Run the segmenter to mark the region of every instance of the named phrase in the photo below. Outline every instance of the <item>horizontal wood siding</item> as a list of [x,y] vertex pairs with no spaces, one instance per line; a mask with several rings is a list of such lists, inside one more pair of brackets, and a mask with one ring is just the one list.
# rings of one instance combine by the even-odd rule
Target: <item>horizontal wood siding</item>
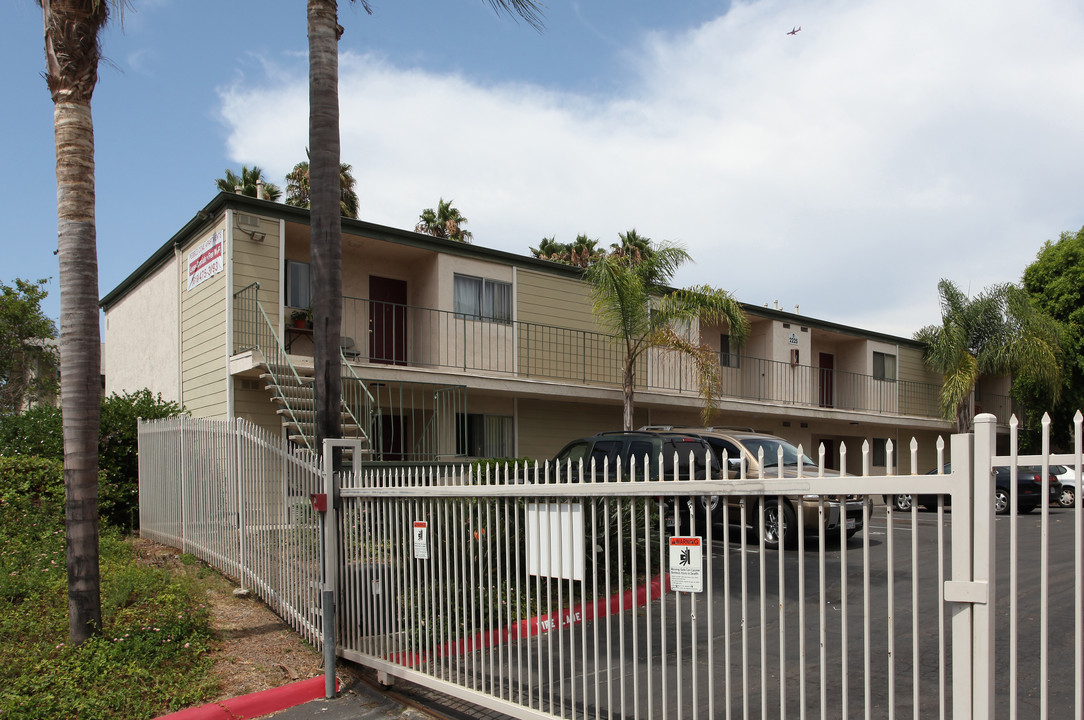
[[218,230],[223,228],[225,224],[218,224],[181,249],[181,261],[178,268],[178,280],[181,290],[181,364],[182,402],[195,417],[225,417],[227,413],[226,324],[226,269],[188,291],[187,264],[188,253]]
[[277,436],[281,431],[282,427],[281,418],[276,412],[278,405],[272,403],[270,394],[264,387],[264,383],[258,379],[240,378],[234,378],[234,411],[236,416],[247,420],[272,433]]
[[542,461],[550,459],[570,441],[608,430],[620,430],[622,425],[622,409],[620,405],[609,405],[566,403],[521,399],[518,404],[517,430],[519,442],[518,455]]
[[[255,229],[245,224],[245,232],[234,231],[234,292],[251,285],[254,281],[259,283],[259,300],[265,311],[273,322],[277,322],[280,292],[283,275],[279,262],[279,220],[257,218],[259,224],[255,231],[266,235],[262,243],[251,240],[248,233]],[[246,213],[247,218],[257,217]]]
[[520,269],[516,276],[517,321],[541,324],[579,330],[598,331],[592,311],[589,287],[584,281]]
[[621,352],[617,345],[599,333],[593,313],[589,287],[583,281],[524,270],[519,270],[516,281],[518,333],[517,341],[518,373],[523,377],[557,379],[590,384],[621,384]]
[[939,401],[938,397],[942,382],[942,375],[927,368],[922,359],[922,349],[900,346],[898,358],[898,373],[901,386],[899,412],[904,415],[934,416],[938,414]]
[[940,385],[942,379],[940,374],[927,368],[922,360],[922,352],[919,348],[901,347],[899,349],[899,360],[898,364],[899,380],[904,381],[919,382]]

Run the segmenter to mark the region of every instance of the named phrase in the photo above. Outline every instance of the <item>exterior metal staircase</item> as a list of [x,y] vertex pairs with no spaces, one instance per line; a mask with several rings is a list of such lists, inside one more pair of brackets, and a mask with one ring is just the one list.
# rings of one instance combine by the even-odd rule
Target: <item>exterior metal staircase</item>
[[[278,406],[276,412],[282,419],[290,440],[311,449],[315,449],[315,429],[316,413],[313,377],[309,368],[297,373],[292,366],[265,364],[260,379],[271,396],[271,400]],[[343,374],[342,383],[345,388],[340,403],[342,437],[361,439],[364,452],[371,452],[372,398],[362,396],[361,402],[351,402],[358,394],[357,387],[364,391],[364,386],[352,372]],[[347,385],[358,386],[348,390]]]

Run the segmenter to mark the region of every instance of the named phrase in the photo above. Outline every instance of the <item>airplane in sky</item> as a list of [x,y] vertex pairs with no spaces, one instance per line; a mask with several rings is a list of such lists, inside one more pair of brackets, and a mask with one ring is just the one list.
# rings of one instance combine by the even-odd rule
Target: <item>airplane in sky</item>
[[790,35],[795,35],[802,30],[801,26],[796,26],[790,31],[785,34]]

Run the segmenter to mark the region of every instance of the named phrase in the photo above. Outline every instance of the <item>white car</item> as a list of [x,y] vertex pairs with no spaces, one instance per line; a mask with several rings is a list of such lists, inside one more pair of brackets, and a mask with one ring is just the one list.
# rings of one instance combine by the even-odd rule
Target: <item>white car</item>
[[1074,469],[1070,467],[1061,465],[1050,465],[1050,472],[1061,482],[1062,486],[1058,499],[1059,503],[1063,507],[1073,507],[1075,502],[1077,483]]

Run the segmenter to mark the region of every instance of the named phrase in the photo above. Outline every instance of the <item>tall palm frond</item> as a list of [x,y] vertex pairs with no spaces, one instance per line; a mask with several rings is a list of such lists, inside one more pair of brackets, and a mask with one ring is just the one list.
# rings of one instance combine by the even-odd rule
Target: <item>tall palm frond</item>
[[603,255],[585,269],[584,277],[592,286],[593,311],[600,328],[624,347],[622,382],[624,398],[624,428],[632,429],[632,408],[637,360],[651,348],[668,349],[693,359],[706,418],[712,413],[719,385],[718,353],[678,331],[682,328],[699,327],[700,322],[729,324],[735,347],[739,347],[748,336],[749,324],[739,303],[726,291],[706,286],[698,286],[684,290],[667,290],[665,286],[679,267],[691,257],[681,245],[664,242],[635,258],[625,253]]
[[999,375],[1012,373],[1049,389],[1055,399],[1061,386],[1064,336],[1059,324],[1034,307],[1020,289],[1010,284],[999,284],[988,287],[974,298],[969,298],[953,282],[943,279],[938,284],[943,323],[924,327],[913,336],[925,345],[923,357],[927,367],[940,373],[943,379],[939,402],[942,417],[947,420],[955,418],[958,432],[966,430],[971,421],[972,396],[980,375]]
[[[216,179],[216,186],[220,191],[234,193],[240,187],[240,194],[249,197],[258,197],[258,184],[263,180],[261,167],[255,166],[249,167],[243,164],[241,174],[237,175],[230,169],[226,169],[224,178]],[[264,182],[264,193],[267,200],[276,201],[281,197],[282,191],[278,186],[272,183]]]

